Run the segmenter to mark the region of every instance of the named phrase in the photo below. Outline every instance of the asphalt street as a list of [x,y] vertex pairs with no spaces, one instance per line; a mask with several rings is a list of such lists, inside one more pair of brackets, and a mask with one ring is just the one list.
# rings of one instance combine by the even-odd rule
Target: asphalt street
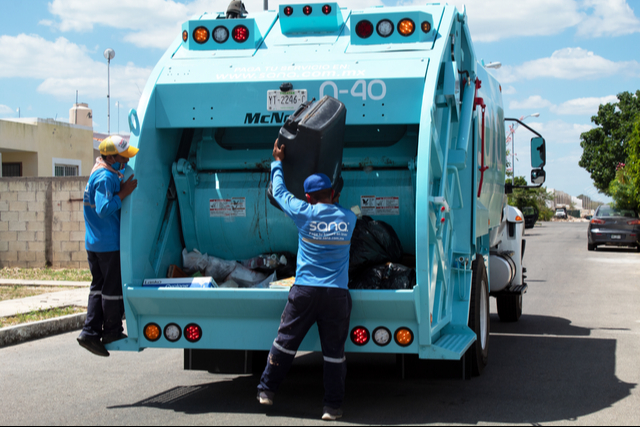
[[[523,316],[517,324],[500,323],[492,300],[489,364],[482,376],[466,381],[460,379],[458,363],[432,363],[423,377],[402,380],[397,374],[393,356],[365,357],[350,354],[344,424],[475,424],[638,425],[640,419],[640,253],[622,248],[587,252],[586,223],[544,223],[527,232],[526,265],[528,269],[529,292],[525,295]],[[322,360],[315,354],[299,356],[273,407],[264,410],[255,400],[256,377],[214,374],[182,370],[182,351],[149,350],[139,353],[113,353],[109,359],[97,358],[76,345],[76,333],[70,333],[0,349],[0,424],[80,424],[145,424],[216,425],[220,424],[301,425],[320,424],[322,393]]]

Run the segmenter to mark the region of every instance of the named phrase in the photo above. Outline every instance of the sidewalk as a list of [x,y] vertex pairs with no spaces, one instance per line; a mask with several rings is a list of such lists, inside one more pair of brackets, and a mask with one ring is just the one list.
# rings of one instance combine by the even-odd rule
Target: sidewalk
[[[79,289],[47,293],[35,296],[19,299],[0,301],[0,317],[8,317],[35,311],[70,306],[87,307],[90,282],[39,281],[25,280],[0,279],[0,285],[45,286],[75,287]],[[59,318],[18,325],[0,329],[0,347],[15,344],[33,339],[40,338],[81,328],[87,313],[81,313]]]

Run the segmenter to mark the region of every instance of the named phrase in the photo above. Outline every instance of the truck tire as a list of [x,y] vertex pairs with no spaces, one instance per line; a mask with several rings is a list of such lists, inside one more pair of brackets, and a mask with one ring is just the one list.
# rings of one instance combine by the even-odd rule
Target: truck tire
[[488,356],[490,329],[489,302],[488,282],[486,268],[484,264],[482,255],[477,254],[476,259],[472,265],[472,284],[470,300],[470,309],[468,326],[475,332],[477,339],[467,351],[465,354],[465,377],[481,375],[488,362]]
[[522,294],[516,294],[512,295],[501,295],[496,298],[497,305],[497,309],[499,317],[502,322],[517,322],[522,314],[522,304],[523,298]]

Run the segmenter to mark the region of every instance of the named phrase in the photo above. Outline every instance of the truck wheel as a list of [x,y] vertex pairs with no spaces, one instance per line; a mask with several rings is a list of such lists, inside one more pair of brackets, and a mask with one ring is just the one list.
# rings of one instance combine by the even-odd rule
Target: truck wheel
[[472,265],[473,272],[472,277],[472,285],[470,301],[470,309],[468,326],[475,332],[477,339],[467,351],[465,354],[466,372],[466,376],[477,376],[481,375],[488,361],[489,337],[490,326],[488,282],[486,269],[482,257],[479,253]]
[[517,322],[522,314],[522,306],[523,298],[522,294],[517,294],[513,295],[501,295],[496,298],[497,304],[497,309],[499,317],[502,322]]

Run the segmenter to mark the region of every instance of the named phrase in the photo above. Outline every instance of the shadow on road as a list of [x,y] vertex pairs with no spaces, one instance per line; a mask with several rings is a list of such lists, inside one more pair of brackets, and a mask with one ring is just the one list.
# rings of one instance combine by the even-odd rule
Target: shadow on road
[[[344,422],[380,425],[385,424],[454,423],[538,423],[571,420],[605,409],[628,396],[636,385],[622,382],[615,375],[616,340],[591,338],[589,329],[572,326],[570,321],[564,318],[524,315],[518,323],[502,323],[493,315],[491,324],[490,361],[482,376],[468,381],[460,380],[460,362],[429,363],[424,376],[404,381],[398,377],[394,355],[374,355],[350,354]],[[151,407],[191,414],[216,413],[259,414],[292,418],[319,420],[323,393],[322,378],[322,357],[315,353],[297,358],[272,407],[261,408],[255,400],[257,377],[244,376],[190,387],[177,387],[138,402],[109,408]]]

